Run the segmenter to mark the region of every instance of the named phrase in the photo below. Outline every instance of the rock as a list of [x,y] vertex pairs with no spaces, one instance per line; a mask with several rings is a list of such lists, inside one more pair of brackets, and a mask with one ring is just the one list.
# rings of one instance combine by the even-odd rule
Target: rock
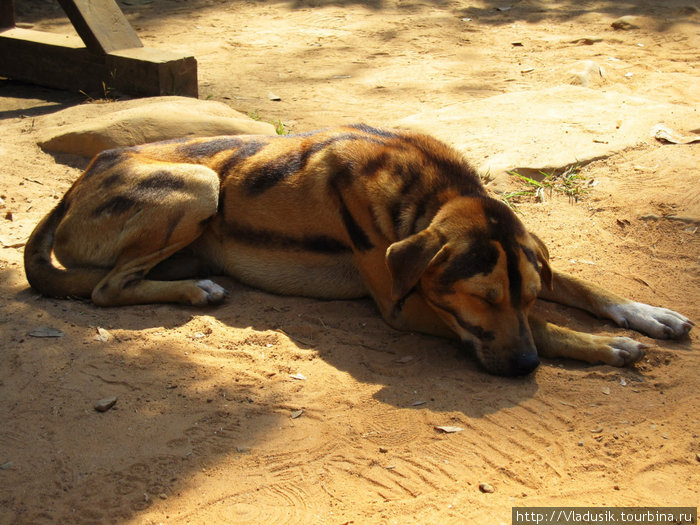
[[107,397],[109,398],[104,398],[96,402],[94,409],[99,412],[105,412],[114,407],[117,401],[117,397]]
[[435,429],[440,431],[444,433],[454,433],[461,432],[464,430],[462,427],[454,426],[435,426]]
[[29,336],[40,338],[53,338],[64,337],[65,333],[60,330],[52,327],[46,326],[40,326],[28,332]]
[[611,27],[617,30],[627,30],[640,29],[640,26],[637,17],[627,15],[629,16],[623,16],[612,22]]
[[484,493],[493,493],[495,492],[495,488],[491,485],[487,483],[480,483],[479,486],[479,490]]
[[569,42],[573,44],[586,45],[592,45],[596,43],[599,43],[603,41],[603,38],[597,37],[582,37],[571,41]]
[[565,82],[571,85],[576,85],[586,87],[594,87],[606,80],[606,72],[602,67],[592,60],[583,60],[565,68],[559,72],[564,78]]
[[[592,160],[605,158],[627,148],[648,143],[650,128],[662,121],[671,128],[679,128],[697,119],[696,110],[692,107],[618,93],[613,90],[602,90],[562,84],[544,89],[507,93],[483,99],[460,102],[440,108],[432,108],[396,121],[394,125],[400,128],[429,133],[465,153],[480,173],[490,175],[489,187],[496,193],[511,188],[509,171],[524,169],[549,172],[579,163],[584,164]],[[614,81],[615,71],[608,71],[606,83]]]
[[75,107],[59,112],[43,122],[56,123],[40,133],[38,143],[45,151],[57,153],[68,153],[89,157],[107,149],[130,146],[163,140],[188,137],[248,134],[259,134],[272,135],[276,133],[272,124],[254,120],[220,102],[198,100],[185,97],[159,97],[154,99],[140,99],[140,105],[130,104],[126,106],[119,102],[91,106],[107,106],[111,111],[84,106]]

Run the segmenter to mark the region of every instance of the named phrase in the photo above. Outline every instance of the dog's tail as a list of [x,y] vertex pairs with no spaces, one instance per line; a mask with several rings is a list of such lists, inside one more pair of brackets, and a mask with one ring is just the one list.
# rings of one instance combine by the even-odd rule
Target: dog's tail
[[60,298],[67,297],[90,297],[94,288],[108,273],[108,269],[90,268],[74,268],[64,269],[56,267],[51,260],[56,232],[58,226],[66,214],[68,206],[65,197],[54,209],[41,220],[32,233],[25,247],[24,256],[24,263],[27,280],[32,287],[43,295]]

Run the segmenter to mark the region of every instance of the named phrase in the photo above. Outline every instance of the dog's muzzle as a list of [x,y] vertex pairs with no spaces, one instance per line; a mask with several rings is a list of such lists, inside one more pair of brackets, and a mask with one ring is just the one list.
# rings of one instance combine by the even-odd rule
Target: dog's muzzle
[[511,374],[515,376],[527,375],[536,369],[540,363],[539,359],[536,353],[520,353],[513,357],[511,364]]

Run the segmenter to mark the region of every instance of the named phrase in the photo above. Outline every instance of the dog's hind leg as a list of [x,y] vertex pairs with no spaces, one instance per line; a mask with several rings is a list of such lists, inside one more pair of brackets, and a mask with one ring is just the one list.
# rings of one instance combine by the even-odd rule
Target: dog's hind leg
[[553,275],[552,290],[544,287],[540,293],[539,298],[583,309],[601,318],[611,319],[620,326],[638,331],[658,339],[679,338],[687,334],[695,324],[681,314],[665,308],[651,306],[646,304],[629,300],[590,283],[561,272],[555,271]]
[[94,303],[103,306],[172,302],[199,305],[222,302],[226,294],[223,288],[209,280],[155,280],[147,274],[157,265],[190,244],[202,234],[211,218],[217,213],[219,181],[216,173],[202,166],[179,165],[171,167],[166,175],[175,182],[157,198],[149,198],[147,204],[135,205],[121,224],[121,228],[116,238],[104,240],[114,244],[110,248],[116,260],[111,270],[94,288],[91,296]]

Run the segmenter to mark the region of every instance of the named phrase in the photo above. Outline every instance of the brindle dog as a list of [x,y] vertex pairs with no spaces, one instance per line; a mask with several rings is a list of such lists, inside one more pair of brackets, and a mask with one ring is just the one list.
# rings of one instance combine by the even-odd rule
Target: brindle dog
[[[399,329],[457,338],[473,348],[478,359],[489,372],[506,375],[528,374],[538,366],[538,356],[565,357],[623,367],[642,358],[645,346],[626,337],[595,336],[558,327],[529,315],[537,297],[577,307],[659,339],[685,336],[694,324],[676,312],[631,301],[552,269],[544,243],[526,229],[509,207],[488,196],[475,171],[456,151],[429,136],[356,125],[286,137],[240,136],[171,141],[103,152],[96,157],[55,208],[37,225],[24,250],[28,282],[43,295],[91,297],[95,304],[106,306],[175,301],[195,305],[222,302],[227,294],[221,286],[201,277],[223,273],[270,292],[325,298],[355,298],[371,294],[387,324]],[[63,267],[52,264],[52,252]]]

